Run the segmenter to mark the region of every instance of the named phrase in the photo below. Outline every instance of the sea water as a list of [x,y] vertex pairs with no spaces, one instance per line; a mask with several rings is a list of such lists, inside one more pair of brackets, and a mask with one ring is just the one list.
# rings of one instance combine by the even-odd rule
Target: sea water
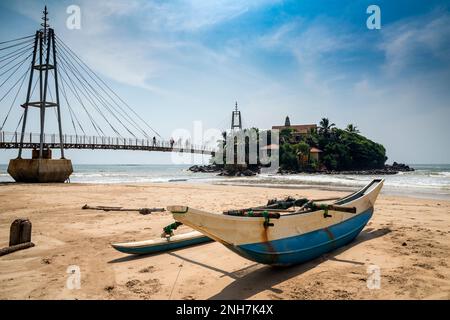
[[[375,178],[385,178],[384,194],[402,194],[435,198],[450,198],[450,165],[412,164],[411,167],[415,168],[415,172],[403,172],[393,175],[382,175],[378,176],[366,175],[326,174],[296,174],[292,175],[262,174],[252,177],[221,177],[214,173],[193,173],[188,170],[189,165],[78,165],[74,164],[74,171],[69,180],[74,183],[120,183],[124,184],[141,183],[165,183],[170,182],[185,183],[207,183],[235,185],[298,188],[315,188],[353,191],[363,186]],[[0,182],[13,182],[12,178],[6,173],[7,165],[0,165]]]

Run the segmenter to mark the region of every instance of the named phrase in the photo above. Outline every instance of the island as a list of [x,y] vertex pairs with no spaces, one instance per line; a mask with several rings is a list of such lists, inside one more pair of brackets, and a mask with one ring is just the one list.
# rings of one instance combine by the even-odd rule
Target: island
[[[318,126],[314,124],[291,125],[288,115],[283,126],[273,126],[272,130],[279,130],[279,139],[278,143],[273,142],[265,147],[270,155],[274,150],[278,151],[279,161],[278,174],[312,173],[335,174],[352,174],[371,175],[394,174],[401,172],[415,171],[414,169],[405,164],[395,162],[391,165],[386,164],[387,159],[386,150],[384,146],[367,138],[361,134],[356,125],[349,123],[345,129],[338,128],[327,118],[322,118]],[[194,172],[216,172],[220,175],[229,176],[250,176],[258,174],[263,165],[259,161],[259,151],[258,154],[258,164],[250,164],[246,155],[246,165],[227,164],[225,156],[220,162],[215,156],[210,160],[210,164],[205,166],[194,165],[188,169]],[[223,132],[223,140],[219,141],[226,151],[228,141],[227,136],[232,132]],[[248,141],[244,149],[248,152]],[[251,128],[259,133],[259,129]],[[270,130],[267,131],[270,137]],[[245,134],[246,129],[242,129]]]

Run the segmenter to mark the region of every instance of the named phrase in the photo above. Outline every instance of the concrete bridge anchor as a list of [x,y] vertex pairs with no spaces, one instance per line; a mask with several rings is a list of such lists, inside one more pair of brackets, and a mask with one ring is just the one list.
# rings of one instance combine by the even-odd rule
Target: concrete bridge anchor
[[66,181],[73,172],[72,162],[68,159],[51,159],[51,149],[48,149],[43,152],[44,156],[43,158],[39,158],[39,150],[32,150],[33,155],[32,159],[23,159],[19,158],[10,160],[8,168],[8,172],[16,182],[35,183],[62,183]]
[[[45,7],[42,25],[43,29],[37,30],[35,35],[28,87],[26,101],[22,106],[24,110],[18,157],[9,161],[8,172],[16,182],[37,183],[59,182],[61,183],[66,181],[73,171],[72,162],[64,157],[63,135],[62,132],[57,65],[57,61],[54,30],[50,28],[47,23],[47,8]],[[36,107],[40,109],[40,148],[32,151],[32,159],[22,159],[22,151],[28,112],[29,107]],[[61,159],[52,159],[52,154],[51,149],[44,147],[44,129],[46,108],[55,107],[56,109],[59,133],[59,140],[61,152]],[[33,77],[37,71],[40,83],[39,90],[39,101],[31,101]],[[48,101],[47,93],[49,89],[49,70],[53,70],[54,88],[56,102],[52,102]]]

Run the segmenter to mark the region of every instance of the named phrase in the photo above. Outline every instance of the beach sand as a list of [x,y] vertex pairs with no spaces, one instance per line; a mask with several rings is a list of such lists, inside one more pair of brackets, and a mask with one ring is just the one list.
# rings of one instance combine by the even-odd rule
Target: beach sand
[[[106,212],[80,209],[84,204],[132,207],[165,207],[172,204],[181,204],[217,212],[228,209],[264,204],[270,198],[281,198],[287,195],[312,198],[345,195],[341,192],[252,187],[176,184],[100,185],[77,184],[41,185],[7,184],[0,185],[0,247],[8,245],[10,224],[15,218],[26,217],[32,221],[35,247],[0,257],[0,299],[450,299],[450,225],[449,221],[450,201],[433,200],[381,195],[377,202],[373,218],[354,242],[308,263],[287,268],[273,268],[244,259],[215,242],[156,255],[135,257],[118,252],[109,245],[113,242],[143,240],[159,237],[163,227],[173,221],[169,213],[156,213],[144,216],[136,212]],[[82,288],[70,290],[65,284],[69,276],[67,270],[72,264],[80,267]],[[381,277],[380,289],[367,289],[368,268],[373,265],[379,266]],[[183,226],[175,232],[180,233],[191,230]]]

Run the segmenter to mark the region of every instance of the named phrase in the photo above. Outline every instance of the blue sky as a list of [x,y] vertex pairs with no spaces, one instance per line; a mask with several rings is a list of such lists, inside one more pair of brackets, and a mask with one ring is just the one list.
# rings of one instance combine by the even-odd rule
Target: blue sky
[[[184,128],[192,131],[193,121],[201,120],[204,128],[228,128],[234,101],[238,101],[245,125],[266,128],[282,123],[288,114],[292,123],[318,123],[322,117],[327,117],[341,128],[352,122],[368,137],[385,145],[390,160],[411,163],[450,163],[449,136],[450,102],[450,4],[446,1],[293,1],[270,0],[250,1],[180,1],[115,0],[107,1],[16,1],[1,1],[0,38],[6,40],[30,34],[36,31],[45,2],[50,10],[50,23],[58,35],[98,73],[164,137],[170,137],[175,129]],[[74,163],[168,163],[170,155],[140,152],[101,152],[67,151]],[[366,7],[376,3],[381,9],[381,30],[369,30],[366,26]],[[76,3],[81,9],[81,30],[66,29],[66,7]],[[0,163],[6,163],[15,153],[0,150]],[[65,116],[64,129],[70,134],[69,118]],[[5,113],[5,106],[0,105],[0,117]],[[13,121],[8,130],[15,129]],[[49,131],[55,128],[49,123]]]

